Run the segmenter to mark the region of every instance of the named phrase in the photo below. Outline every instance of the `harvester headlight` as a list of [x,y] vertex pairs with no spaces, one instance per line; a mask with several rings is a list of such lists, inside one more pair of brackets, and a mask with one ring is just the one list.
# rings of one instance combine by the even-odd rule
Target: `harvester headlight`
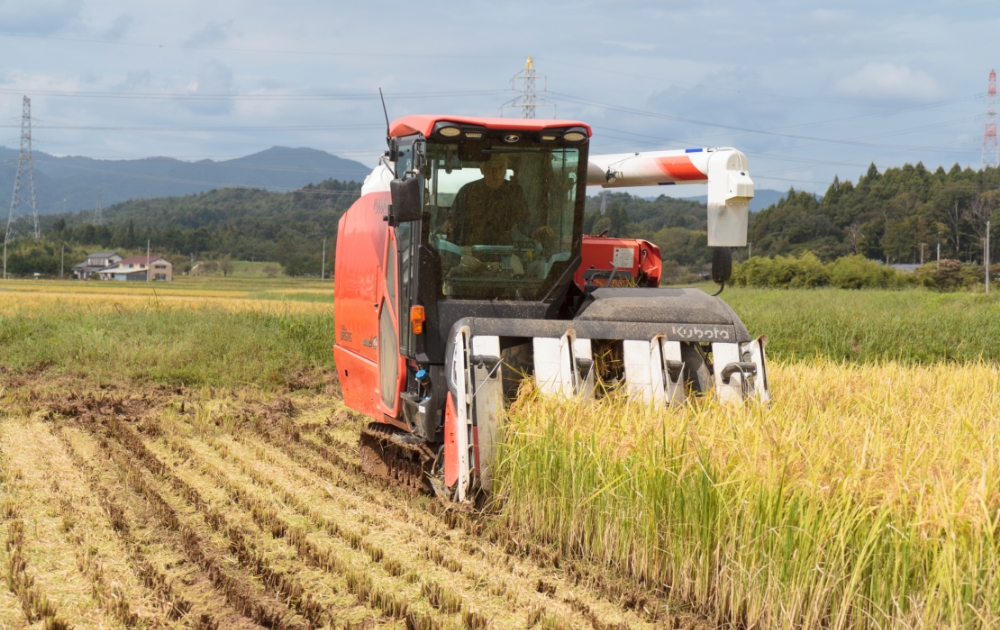
[[451,138],[451,137],[455,137],[461,134],[461,130],[459,127],[451,126],[447,126],[439,129],[440,135]]
[[556,140],[556,136],[554,135],[542,135],[541,138],[542,141],[551,142]]
[[480,139],[484,136],[482,132],[465,132],[465,134],[464,134],[466,138],[475,139]]
[[571,131],[563,135],[563,139],[569,142],[580,142],[586,138],[586,134],[578,131]]

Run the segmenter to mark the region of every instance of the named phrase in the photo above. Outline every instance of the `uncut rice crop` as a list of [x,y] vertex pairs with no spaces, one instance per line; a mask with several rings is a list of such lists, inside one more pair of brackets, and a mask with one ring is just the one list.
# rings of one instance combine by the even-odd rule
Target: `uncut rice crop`
[[511,407],[495,479],[503,526],[522,537],[559,547],[564,555],[589,557],[699,610],[724,627],[791,628],[983,628],[1000,626],[1000,448],[1000,368],[986,363],[907,365],[891,362],[876,366],[817,362],[773,365],[770,372],[774,402],[771,406],[725,407],[709,400],[662,410],[612,397],[597,403],[540,398],[529,394]]

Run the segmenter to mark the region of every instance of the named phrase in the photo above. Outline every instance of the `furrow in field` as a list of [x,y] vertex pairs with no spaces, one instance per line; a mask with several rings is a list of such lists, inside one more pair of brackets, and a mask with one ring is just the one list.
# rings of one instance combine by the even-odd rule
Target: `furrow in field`
[[[418,520],[426,530],[433,531],[442,523],[450,530],[458,528],[468,535],[461,547],[466,554],[494,562],[508,562],[512,554],[522,560],[514,563],[539,570],[543,574],[537,583],[537,592],[544,593],[566,590],[556,587],[562,582],[574,587],[575,593],[560,598],[578,613],[594,628],[613,627],[625,621],[603,623],[599,611],[605,611],[613,618],[619,617],[618,611],[623,608],[635,611],[638,619],[658,625],[673,617],[663,609],[668,608],[660,596],[625,579],[608,577],[606,569],[592,567],[578,560],[562,558],[559,552],[528,541],[511,538],[495,528],[487,531],[486,520],[478,514],[445,509],[439,502],[423,497],[413,497],[391,485],[380,483],[381,491],[371,499],[389,510],[398,511],[401,505],[416,504],[417,509],[412,511],[407,508],[407,516],[419,516]],[[310,452],[331,464],[340,464],[340,469],[352,472],[359,469],[356,442],[347,442],[348,437],[356,440],[356,428],[351,428],[351,422],[331,423],[307,423],[308,431],[299,431],[287,420],[278,425],[291,443],[305,444]],[[487,538],[492,544],[481,544]]]
[[182,620],[189,626],[208,630],[218,628],[218,623],[208,610],[195,610],[191,602],[180,593],[177,584],[192,581],[185,576],[175,580],[158,567],[150,558],[150,552],[158,546],[130,513],[131,509],[114,497],[102,481],[98,469],[82,456],[65,431],[52,426],[52,435],[61,443],[57,453],[68,458],[72,465],[63,469],[67,475],[72,469],[81,475],[92,493],[92,501],[96,502],[102,512],[107,525],[123,548],[134,575],[156,600],[156,605],[162,616],[157,618],[153,625],[166,625],[173,621]]
[[[77,595],[72,589],[76,584],[61,587],[52,583],[51,572],[72,573],[72,570],[60,569],[43,544],[38,545],[39,519],[36,513],[37,506],[24,472],[18,466],[16,461],[8,460],[8,453],[0,453],[0,468],[4,472],[1,480],[5,495],[0,506],[0,517],[5,525],[4,554],[3,562],[7,588],[16,595],[27,623],[41,622],[45,630],[61,630],[70,628],[67,618],[60,613],[60,606],[65,600],[54,598]],[[1,444],[10,444],[5,430]],[[49,533],[43,522],[40,529],[43,535]],[[4,424],[6,430],[13,421]]]
[[[639,627],[646,621],[638,615],[599,598],[583,586],[575,584],[574,577],[555,570],[542,568],[508,554],[487,540],[463,530],[449,529],[442,519],[428,512],[428,507],[436,505],[436,500],[428,497],[411,497],[392,487],[377,488],[367,477],[355,472],[355,467],[342,456],[315,442],[310,445],[290,427],[285,430],[268,429],[257,422],[257,434],[264,440],[263,445],[245,434],[237,433],[232,436],[253,455],[242,455],[243,460],[258,463],[282,461],[281,465],[268,468],[267,476],[310,496],[307,500],[318,508],[333,500],[334,505],[328,507],[334,518],[341,519],[352,513],[360,526],[370,527],[380,533],[382,547],[400,549],[417,540],[417,555],[449,570],[462,566],[469,575],[469,580],[484,586],[477,599],[501,596],[519,602],[519,607],[546,610],[550,616],[579,620],[594,627],[613,627],[623,623]],[[355,484],[329,484],[326,479],[347,474]],[[488,585],[494,579],[500,583],[499,588]],[[365,501],[358,501],[358,493],[365,497]]]
[[[350,523],[345,525],[310,508],[306,502],[280,484],[265,482],[262,474],[231,453],[229,445],[213,438],[203,438],[207,444],[170,437],[165,440],[165,446],[220,487],[228,489],[233,500],[253,512],[261,527],[280,534],[298,549],[302,558],[309,564],[334,569],[337,573],[356,571],[358,566],[371,581],[374,589],[403,594],[409,603],[410,619],[425,618],[428,626],[439,627],[431,608],[436,608],[448,615],[462,614],[463,618],[475,626],[488,618],[469,601],[459,597],[457,609],[443,610],[440,597],[427,597],[426,585],[434,582],[435,567],[428,567],[426,561],[412,563],[377,544],[371,543],[363,533],[369,529],[368,524]],[[321,549],[336,549],[341,561],[332,563],[324,562]],[[451,581],[450,574],[439,572],[441,577]],[[354,583],[359,584],[364,579],[359,575]],[[438,589],[451,592],[454,588]]]
[[[170,466],[168,458],[152,451],[136,432],[116,419],[109,417],[108,422],[112,431],[137,460],[185,500],[193,510],[199,512],[213,531],[227,539],[230,553],[277,597],[289,602],[304,619],[314,626],[326,625],[343,615],[346,607],[343,602],[331,601],[328,593],[339,589],[323,575],[297,565],[286,571],[276,567],[275,560],[290,565],[287,551],[267,542],[266,537],[253,532],[258,530],[276,539],[282,539],[314,567],[346,576],[347,587],[363,602],[368,602],[390,618],[406,619],[407,601],[392,592],[369,588],[363,592],[352,584],[368,582],[363,573],[352,572],[336,555],[318,548],[295,525],[282,521],[261,501],[255,499],[222,475],[211,479],[212,483],[197,483],[198,475],[182,475],[177,460]],[[221,514],[219,504],[227,510],[227,515]],[[233,502],[245,511],[233,510]]]
[[223,546],[195,522],[196,518],[188,511],[177,510],[172,504],[181,502],[162,487],[132,459],[124,448],[110,439],[98,427],[90,426],[93,436],[125,487],[144,501],[149,510],[160,522],[161,526],[178,539],[178,543],[188,559],[198,565],[234,610],[264,627],[282,630],[306,627],[282,602],[264,592],[252,577],[232,566],[232,559]]
[[165,529],[140,495],[123,492],[114,463],[103,452],[91,435],[74,429],[64,428],[57,434],[74,463],[87,477],[113,529],[129,550],[129,558],[143,583],[155,592],[165,605],[168,619],[177,620],[183,625],[206,630],[221,628],[261,628],[254,621],[230,607],[224,595],[216,588],[211,579],[200,567],[189,559],[177,534]]
[[164,613],[152,593],[140,583],[127,562],[128,555],[120,540],[114,536],[86,483],[55,437],[39,422],[8,424],[7,436],[18,444],[18,457],[23,463],[27,482],[49,508],[48,515],[57,521],[58,529],[72,545],[78,570],[90,582],[91,596],[107,614],[126,627],[146,626]]

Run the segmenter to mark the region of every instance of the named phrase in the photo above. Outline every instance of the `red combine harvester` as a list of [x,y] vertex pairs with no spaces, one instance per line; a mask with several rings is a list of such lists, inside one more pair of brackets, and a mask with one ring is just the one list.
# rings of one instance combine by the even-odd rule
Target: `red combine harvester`
[[720,299],[695,289],[660,288],[661,251],[649,241],[582,235],[586,186],[610,187],[708,183],[708,245],[715,247],[712,278],[723,284],[731,271],[730,246],[745,246],[749,200],[754,194],[745,156],[732,148],[588,156],[590,127],[578,121],[409,115],[390,124],[387,152],[362,188],[362,196],[340,219],[335,268],[336,362],[347,406],[374,419],[361,435],[362,466],[371,474],[464,503],[490,489],[493,446],[505,403],[515,396],[521,378],[533,378],[540,391],[555,395],[595,397],[619,388],[651,404],[678,404],[690,396],[711,394],[730,402],[769,398],[763,339],[753,340],[735,313]]

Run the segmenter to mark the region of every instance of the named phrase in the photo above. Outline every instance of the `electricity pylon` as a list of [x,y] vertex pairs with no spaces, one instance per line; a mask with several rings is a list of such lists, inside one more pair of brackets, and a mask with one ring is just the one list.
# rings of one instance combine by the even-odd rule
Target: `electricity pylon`
[[[7,279],[7,250],[10,243],[20,237],[31,236],[36,240],[40,239],[37,203],[33,170],[30,99],[24,95],[23,104],[20,150],[4,242],[3,278]],[[25,194],[24,188],[31,194]]]

